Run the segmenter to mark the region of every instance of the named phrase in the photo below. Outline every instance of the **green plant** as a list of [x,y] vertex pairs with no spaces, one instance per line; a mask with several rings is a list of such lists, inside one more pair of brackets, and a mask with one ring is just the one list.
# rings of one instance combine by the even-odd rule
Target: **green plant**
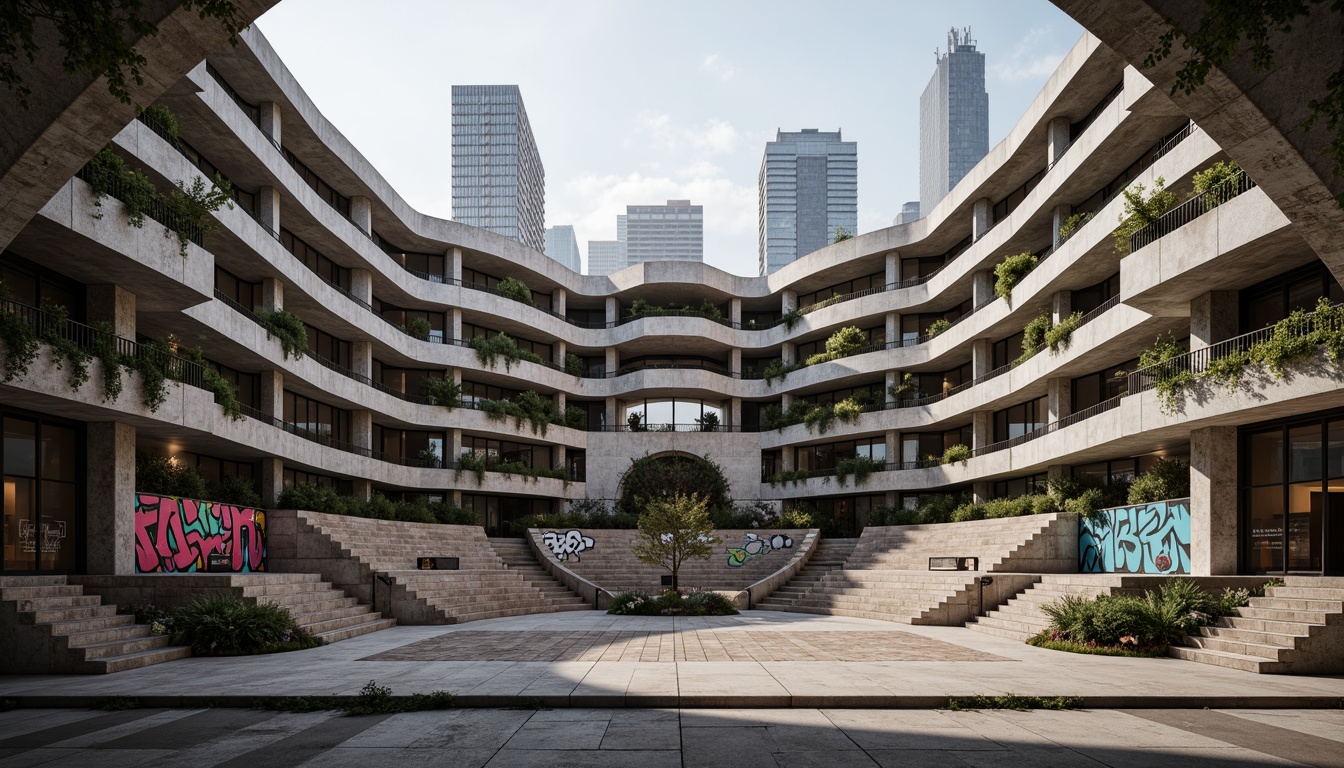
[[627,425],[630,432],[643,432],[648,430],[644,420],[645,418],[644,414],[639,412],[630,412],[627,416]]
[[[141,172],[128,169],[120,155],[109,144],[93,157],[83,169],[83,175],[90,187],[95,207],[101,209],[103,199],[115,188],[126,212],[128,226],[142,228],[146,214],[159,198],[158,190],[146,175]],[[101,219],[102,214],[100,210],[94,213],[94,218]]]
[[261,506],[262,499],[252,478],[236,475],[222,478],[218,484],[212,486],[206,493],[210,500],[231,504],[243,507],[256,508]]
[[41,331],[39,335],[40,340],[52,347],[55,354],[53,361],[58,368],[68,368],[68,385],[73,390],[79,390],[89,378],[88,367],[90,356],[85,350],[68,337],[69,313],[66,308],[49,299],[43,299],[41,306]]
[[176,610],[174,621],[174,641],[192,646],[193,653],[200,655],[229,655],[248,654],[313,647],[319,643],[314,637],[296,625],[288,610],[280,606],[259,603],[251,604],[239,597],[228,595],[215,597],[202,597]]
[[697,311],[701,315],[711,320],[720,321],[724,319],[722,312],[718,306],[713,303],[709,298],[703,298]]
[[707,497],[707,508],[713,511],[731,508],[732,502],[728,482],[720,465],[704,457],[679,455],[669,456],[646,456],[632,460],[630,465],[622,475],[618,485],[620,490],[615,509],[618,514],[641,515],[649,502],[660,499],[668,499],[678,495]]
[[842,422],[852,424],[857,423],[859,417],[863,411],[864,407],[860,402],[853,397],[849,397],[834,404],[833,411],[835,418]]
[[1193,188],[1196,195],[1203,194],[1203,207],[1207,211],[1235,197],[1237,193],[1233,183],[1243,171],[1235,161],[1221,161],[1193,175]]
[[[205,389],[212,392],[225,415],[235,422],[244,419],[241,409],[241,405],[237,397],[238,391],[237,386],[224,377],[218,370],[206,360],[200,348],[196,347],[186,352],[183,356],[187,361],[200,367],[202,372],[202,384]],[[118,385],[120,381],[119,369],[117,375]]]
[[463,386],[450,371],[445,371],[443,377],[429,377],[424,380],[423,387],[426,394],[435,405],[442,407],[451,412],[462,403]]
[[[18,308],[6,304],[0,312],[0,340],[4,346],[3,356],[4,375],[3,382],[9,382],[17,376],[26,375],[29,366],[37,357],[39,346],[36,331],[29,319],[20,312]],[[7,301],[11,295],[9,287],[0,282],[0,301]]]
[[1166,190],[1164,177],[1157,177],[1151,194],[1145,194],[1146,190],[1142,183],[1138,183],[1122,191],[1125,202],[1118,226],[1114,233],[1116,252],[1123,256],[1129,254],[1131,246],[1130,240],[1131,236],[1155,222],[1175,205],[1177,199],[1175,194]]
[[910,397],[915,391],[916,386],[912,373],[905,373],[898,379],[898,383],[894,383],[887,388],[886,392],[889,398],[898,403]]
[[483,484],[486,468],[486,462],[484,458],[473,451],[461,453],[458,459],[455,471],[455,480],[459,479],[462,472],[466,471],[471,472],[475,475],[476,481],[478,487]]
[[511,365],[521,360],[542,364],[542,358],[534,353],[523,350],[519,347],[516,341],[502,332],[495,336],[478,336],[471,339],[468,345],[476,352],[478,359],[483,366],[493,368],[500,357],[504,360],[506,371],[511,371]]
[[293,509],[336,514],[349,514],[352,499],[338,493],[333,487],[325,485],[295,485],[284,487],[279,496],[278,505],[280,509]]
[[801,369],[804,365],[796,363],[787,365],[781,360],[771,360],[762,373],[767,386],[771,386],[776,380],[783,382],[790,372]]
[[855,326],[847,326],[838,330],[829,337],[825,344],[826,352],[809,356],[805,364],[809,366],[842,358],[855,353],[869,343],[867,334]]
[[581,377],[584,372],[584,366],[583,361],[580,357],[573,353],[567,353],[565,357],[565,368],[566,372],[575,377]]
[[718,431],[720,424],[720,420],[718,414],[713,412],[706,412],[701,417],[697,417],[695,421],[701,432],[713,432]]
[[157,411],[167,397],[167,383],[173,356],[168,342],[163,340],[152,340],[141,345],[135,354],[125,358],[126,366],[141,373],[142,403],[151,411]]
[[941,459],[943,464],[951,464],[956,462],[960,462],[964,464],[971,458],[972,452],[970,448],[963,444],[956,444],[946,448]]
[[1171,499],[1184,498],[1190,496],[1190,472],[1189,465],[1181,459],[1160,459],[1149,471],[1138,475],[1129,487],[1127,498],[1128,504],[1143,504]]
[[1021,345],[1022,354],[1014,362],[1015,366],[1028,360],[1047,345],[1047,337],[1053,326],[1053,322],[1049,313],[1043,310],[1024,327]]
[[554,423],[559,424],[563,423],[563,418],[554,401],[533,391],[523,391],[511,398],[483,401],[481,408],[491,420],[500,421],[512,416],[515,420],[515,426],[520,428],[524,420],[528,421],[533,434],[545,435],[550,424]]
[[1082,324],[1083,314],[1079,312],[1074,312],[1049,328],[1044,335],[1044,343],[1052,353],[1057,353],[1067,348],[1071,340],[1072,333]]
[[806,403],[802,401],[796,401],[795,405],[800,405],[806,409],[803,421],[806,425],[809,432],[815,427],[819,434],[825,434],[835,417],[835,409],[834,404],[817,405]]
[[852,238],[853,234],[846,227],[838,226],[835,229],[833,239],[833,243],[838,243]]
[[687,559],[708,559],[721,541],[714,536],[714,528],[708,514],[709,496],[676,494],[644,500],[639,523],[639,536],[632,550],[639,561],[664,568],[671,572],[672,591],[677,591],[680,568]]
[[[413,694],[408,698],[394,698],[389,687],[378,685],[375,680],[370,680],[353,700],[346,700],[342,702],[332,702],[328,700],[326,704],[338,703],[347,716],[360,716],[392,714],[449,709],[454,706],[454,696],[446,691],[434,691],[428,694]],[[325,710],[333,707],[324,705]]]
[[114,327],[111,322],[104,320],[94,324],[91,347],[91,354],[101,362],[104,402],[117,400],[123,388],[122,370],[123,366],[123,357],[119,352]]
[[855,456],[839,460],[836,465],[835,475],[840,486],[844,486],[848,477],[853,476],[855,486],[863,484],[873,472],[882,470],[886,467],[883,462],[866,456]]
[[1011,304],[1012,298],[1012,289],[1029,273],[1037,266],[1038,260],[1036,256],[1028,252],[1018,254],[1007,257],[995,267],[996,281],[994,287],[995,294]]
[[1057,639],[1054,633],[1047,629],[1028,639],[1026,644],[1046,649],[1080,654],[1140,658],[1163,658],[1168,655],[1165,647],[1151,647],[1141,648],[1133,645],[1117,646],[1104,646],[1082,643],[1062,638]]
[[1250,590],[1225,590],[1220,596],[1204,592],[1196,581],[1188,579],[1173,579],[1141,597],[1129,595],[1103,595],[1090,599],[1072,595],[1041,608],[1050,619],[1049,636],[1045,639],[1082,644],[1091,647],[1123,648],[1143,652],[1162,649],[1210,624],[1248,602]]
[[160,104],[152,104],[140,110],[140,115],[160,127],[173,139],[177,139],[179,135],[179,126],[175,116],[169,108]]
[[211,214],[225,206],[233,207],[231,183],[216,174],[211,185],[207,188],[206,182],[199,176],[193,178],[189,185],[180,180],[176,182],[176,188],[160,198],[167,212],[169,221],[164,222],[168,229],[178,237],[181,257],[186,258],[192,238],[209,234],[217,230],[220,226]]
[[1061,245],[1070,238],[1089,221],[1094,217],[1092,212],[1073,213],[1061,223],[1058,233],[1059,237],[1059,242]]
[[257,313],[258,320],[267,333],[268,339],[273,337],[279,340],[285,357],[297,359],[303,356],[308,347],[308,336],[306,326],[298,316],[290,312],[282,310],[262,310]]
[[531,306],[535,306],[531,289],[521,280],[511,277],[502,278],[496,287],[498,294],[503,297]]
[[1008,694],[994,697],[978,696],[949,698],[946,708],[951,711],[976,711],[984,709],[992,709],[1018,711],[1024,711],[1032,709],[1057,710],[1068,710],[1080,708],[1084,702],[1078,697],[1054,697],[1020,696]]
[[803,313],[796,307],[788,310],[781,315],[781,319],[786,327],[786,330],[791,332],[794,328],[803,318]]
[[586,411],[581,407],[577,406],[567,406],[564,412],[563,419],[563,425],[573,429],[582,430],[586,428],[588,415]]
[[1153,346],[1141,352],[1138,365],[1141,370],[1161,365],[1162,369],[1156,373],[1155,388],[1162,412],[1173,413],[1179,406],[1183,391],[1197,379],[1196,375],[1185,367],[1170,365],[1164,365],[1185,354],[1185,350],[1169,331],[1165,336],[1158,335]]
[[796,470],[784,470],[776,473],[769,481],[772,486],[781,485],[786,483],[795,485],[808,479],[810,474],[807,470],[801,469]]
[[930,339],[935,337],[948,330],[951,326],[951,322],[944,318],[939,318],[932,322],[925,330],[925,336]]
[[808,529],[818,527],[817,522],[814,516],[810,511],[800,507],[790,507],[783,512],[780,519],[780,523],[781,527],[790,528],[797,528]]
[[400,327],[400,331],[413,338],[422,341],[429,341],[432,331],[432,326],[428,319],[423,317],[414,317]]
[[141,452],[136,453],[136,474],[135,485],[137,491],[167,496],[196,499],[205,499],[207,495],[207,485],[204,479],[195,468],[184,464],[179,465],[173,458]]

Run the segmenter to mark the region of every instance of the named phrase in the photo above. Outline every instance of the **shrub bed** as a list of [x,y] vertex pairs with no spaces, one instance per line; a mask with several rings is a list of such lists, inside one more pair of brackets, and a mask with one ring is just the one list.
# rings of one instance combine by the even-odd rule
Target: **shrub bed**
[[615,615],[668,616],[711,616],[734,615],[739,613],[728,598],[718,592],[698,591],[683,595],[677,591],[668,589],[656,597],[642,592],[624,592],[613,597],[607,613]]
[[288,610],[279,606],[249,603],[233,595],[199,598],[174,612],[171,621],[173,642],[191,646],[193,654],[218,656],[245,655],[300,650],[315,647],[321,643],[315,637],[297,625]]

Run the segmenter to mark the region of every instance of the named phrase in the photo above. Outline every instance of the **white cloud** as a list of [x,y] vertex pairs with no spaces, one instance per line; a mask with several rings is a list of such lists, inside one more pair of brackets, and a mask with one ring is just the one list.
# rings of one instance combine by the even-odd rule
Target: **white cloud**
[[646,151],[651,149],[679,155],[731,153],[737,148],[743,136],[733,125],[723,120],[712,118],[707,120],[699,126],[684,126],[676,124],[669,115],[646,110],[635,116],[631,122],[631,130],[625,141],[626,146],[639,148]]
[[726,81],[732,78],[735,74],[735,70],[731,63],[724,59],[718,54],[708,54],[703,59],[700,66],[700,71],[711,77],[716,77],[722,81]]
[[1058,45],[1059,41],[1044,28],[1034,28],[1023,37],[1013,51],[1000,61],[991,65],[990,69],[994,76],[1003,82],[1042,81],[1055,71],[1067,53],[1067,49],[1062,50],[1044,51],[1040,49],[1047,44]]

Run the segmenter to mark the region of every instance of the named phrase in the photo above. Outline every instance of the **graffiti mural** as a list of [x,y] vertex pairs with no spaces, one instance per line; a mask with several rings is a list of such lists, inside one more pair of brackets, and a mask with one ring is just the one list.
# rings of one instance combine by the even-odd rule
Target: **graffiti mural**
[[265,571],[266,544],[265,535],[266,513],[262,510],[227,504],[149,494],[137,494],[135,512],[136,573],[172,573],[205,572],[208,555],[219,553],[231,555],[231,571],[237,573]]
[[1083,573],[1186,574],[1190,571],[1190,521],[1189,498],[1101,510],[1092,516],[1079,519],[1079,570]]
[[572,556],[574,561],[581,562],[580,553],[593,548],[595,543],[593,538],[582,535],[580,531],[572,529],[566,532],[547,531],[542,534],[543,541],[559,561],[566,561]]
[[737,568],[743,566],[747,560],[775,551],[792,548],[793,544],[791,537],[778,534],[766,538],[762,538],[753,533],[746,533],[742,547],[727,547],[727,560],[729,567]]

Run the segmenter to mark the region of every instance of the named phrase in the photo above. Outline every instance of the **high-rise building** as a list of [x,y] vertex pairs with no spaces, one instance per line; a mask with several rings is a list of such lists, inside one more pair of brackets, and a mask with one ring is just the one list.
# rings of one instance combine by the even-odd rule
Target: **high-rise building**
[[588,241],[588,266],[587,275],[606,275],[618,271],[626,266],[625,243],[618,240],[614,241]]
[[581,260],[578,242],[573,225],[558,225],[545,230],[545,254],[575,272],[581,272]]
[[[703,206],[691,204],[689,200],[668,200],[665,205],[628,205],[625,220],[626,265],[631,265],[649,261],[666,260],[703,262]],[[621,222],[618,216],[618,236]]]
[[759,272],[764,275],[833,242],[840,231],[853,237],[857,230],[857,143],[842,141],[841,132],[821,132],[817,129],[804,129],[799,132],[777,131],[777,140],[767,143],[759,174]]
[[454,85],[452,89],[452,207],[454,220],[512,238],[539,251],[545,249],[544,226],[544,170],[517,85]]
[[948,32],[948,52],[937,57],[935,72],[920,98],[920,208],[925,216],[988,152],[988,130],[989,98],[985,88],[985,55],[977,51],[968,28],[959,32],[955,28]]
[[903,204],[900,214],[893,220],[893,225],[903,225],[920,219],[921,210],[920,201],[910,201]]

